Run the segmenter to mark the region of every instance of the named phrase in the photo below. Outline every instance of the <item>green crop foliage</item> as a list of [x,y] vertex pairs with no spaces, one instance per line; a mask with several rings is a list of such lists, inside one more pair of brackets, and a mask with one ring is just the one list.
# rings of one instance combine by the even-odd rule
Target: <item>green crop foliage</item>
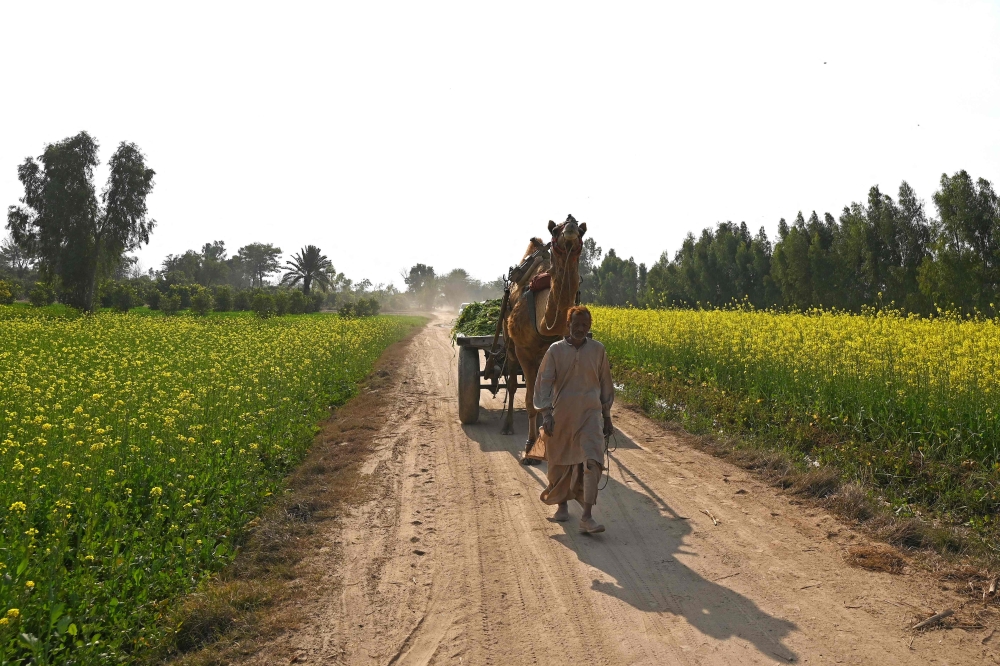
[[205,318],[120,315],[108,312],[84,317],[53,316],[45,310],[0,306],[0,619],[0,663],[101,664],[130,662],[162,639],[163,617],[171,600],[229,562],[246,526],[280,487],[286,472],[302,458],[328,409],[347,400],[383,350],[421,320],[396,317],[352,319],[318,315],[265,319],[247,315]]
[[998,321],[949,315],[927,318],[875,311],[853,315],[816,310],[801,314],[746,310],[639,310],[593,307],[594,336],[605,344],[624,389],[651,411],[705,433],[724,433],[753,438],[798,451],[815,464],[832,463],[846,474],[878,488],[903,510],[915,504],[974,526],[992,522],[1000,508],[1000,328]]

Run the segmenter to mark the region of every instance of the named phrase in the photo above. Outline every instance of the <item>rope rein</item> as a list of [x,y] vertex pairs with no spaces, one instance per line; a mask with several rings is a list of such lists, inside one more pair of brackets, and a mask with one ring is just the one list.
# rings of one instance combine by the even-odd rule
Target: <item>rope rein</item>
[[[604,484],[603,486],[599,485],[597,490],[601,491],[606,488],[610,480],[610,453],[616,452],[618,447],[618,442],[614,430],[611,435],[605,437],[604,454],[606,464],[604,469],[605,477]],[[609,448],[609,441],[613,438],[614,440],[614,446]]]
[[[568,251],[560,246],[557,240],[558,236],[553,235],[552,240],[549,244],[553,254],[565,257],[559,273],[560,280],[554,281],[550,293],[551,302],[558,303],[562,301],[566,291],[570,290],[569,277],[571,272],[569,263],[572,257],[576,257],[578,262],[582,249],[582,241]],[[553,327],[549,325],[546,317],[538,325],[540,335],[552,335],[554,330],[561,326],[560,322],[555,322]],[[554,277],[557,273],[554,260],[550,272]],[[549,304],[546,304],[546,314],[548,314]],[[578,278],[576,287],[578,290],[579,284]],[[560,287],[557,292],[556,286]]]

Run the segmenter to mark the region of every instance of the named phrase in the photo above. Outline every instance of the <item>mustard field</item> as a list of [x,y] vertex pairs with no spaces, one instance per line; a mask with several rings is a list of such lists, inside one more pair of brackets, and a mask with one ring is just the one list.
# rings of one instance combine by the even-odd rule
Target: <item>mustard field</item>
[[0,663],[122,663],[159,639],[166,603],[230,561],[239,535],[281,485],[283,476],[304,454],[329,406],[345,402],[388,344],[402,337],[417,320],[395,317],[356,319],[311,315],[263,320],[248,316],[194,319],[108,314],[74,318],[33,315],[0,306],[0,634]]
[[696,426],[700,431],[755,436],[798,450],[812,464],[835,463],[855,477],[886,489],[901,512],[914,503],[975,523],[989,522],[1000,507],[1000,326],[995,321],[946,316],[934,318],[903,317],[893,313],[851,315],[817,311],[800,314],[743,310],[635,310],[594,307],[594,333],[606,346],[629,391],[651,411]]

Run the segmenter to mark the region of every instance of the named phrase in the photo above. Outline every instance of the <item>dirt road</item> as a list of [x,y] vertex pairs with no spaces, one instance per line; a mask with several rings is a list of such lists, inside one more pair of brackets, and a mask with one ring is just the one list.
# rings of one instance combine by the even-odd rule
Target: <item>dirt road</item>
[[863,539],[822,512],[798,504],[741,470],[686,446],[662,427],[622,407],[615,408],[619,445],[594,515],[609,528],[601,535],[578,534],[579,507],[573,505],[571,523],[550,522],[553,509],[539,502],[545,468],[523,468],[515,458],[526,436],[526,416],[518,412],[516,437],[499,435],[501,400],[484,395],[481,423],[465,427],[458,422],[456,400],[456,350],[450,345],[447,320],[437,319],[415,338],[405,363],[394,376],[398,391],[397,406],[379,422],[381,445],[364,470],[376,496],[331,533],[329,546],[309,557],[329,560],[330,587],[336,592],[306,602],[307,626],[265,648],[255,663],[401,664],[769,664],[773,663],[862,664],[986,664],[999,662],[994,640],[978,629],[914,633],[905,629],[917,618],[962,603],[937,581],[916,572],[900,576],[854,569],[844,564],[844,551]]

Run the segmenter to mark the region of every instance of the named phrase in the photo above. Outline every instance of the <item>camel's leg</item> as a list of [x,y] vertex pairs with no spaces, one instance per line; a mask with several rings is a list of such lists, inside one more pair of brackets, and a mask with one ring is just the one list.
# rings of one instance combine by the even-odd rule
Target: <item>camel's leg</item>
[[539,464],[538,459],[528,458],[527,455],[531,450],[538,436],[537,421],[537,411],[533,404],[533,400],[534,382],[537,375],[538,365],[537,359],[528,359],[521,364],[524,373],[526,388],[525,404],[529,422],[528,429],[528,437],[525,447],[525,454],[521,462],[526,465],[532,465]]
[[531,446],[537,438],[538,434],[537,414],[538,410],[534,407],[533,400],[534,386],[537,375],[538,368],[538,364],[532,361],[523,365],[526,387],[525,401],[528,418],[528,441],[527,450],[530,450]]
[[517,387],[517,375],[519,366],[513,345],[509,345],[507,349],[507,395],[508,401],[506,413],[503,426],[501,432],[504,435],[514,435],[513,424],[514,404]]
[[504,423],[501,434],[506,435],[510,435],[514,434],[513,425],[513,418],[516,388],[517,377],[516,373],[512,373],[508,378],[508,384],[507,395],[508,399]]

